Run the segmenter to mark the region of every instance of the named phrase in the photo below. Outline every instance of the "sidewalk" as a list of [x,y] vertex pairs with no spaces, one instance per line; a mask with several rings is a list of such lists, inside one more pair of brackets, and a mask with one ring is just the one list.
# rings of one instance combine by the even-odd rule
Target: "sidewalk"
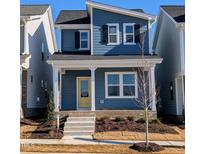
[[[144,142],[142,141],[138,141],[132,140],[126,141],[128,140],[93,140],[92,136],[73,136],[73,137],[61,139],[21,139],[20,141],[21,145],[41,144],[56,144],[73,145],[80,145],[97,144],[100,145],[98,144],[106,145],[104,144],[111,145],[130,144],[141,142]],[[149,141],[163,146],[172,147],[183,147],[185,146],[185,142],[177,141]]]

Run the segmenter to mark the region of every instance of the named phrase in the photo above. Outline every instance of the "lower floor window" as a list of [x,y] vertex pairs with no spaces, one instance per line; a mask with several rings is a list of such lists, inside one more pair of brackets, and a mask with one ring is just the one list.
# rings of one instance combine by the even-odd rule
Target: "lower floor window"
[[106,98],[126,98],[137,97],[137,76],[135,72],[106,72],[105,78],[106,92]]

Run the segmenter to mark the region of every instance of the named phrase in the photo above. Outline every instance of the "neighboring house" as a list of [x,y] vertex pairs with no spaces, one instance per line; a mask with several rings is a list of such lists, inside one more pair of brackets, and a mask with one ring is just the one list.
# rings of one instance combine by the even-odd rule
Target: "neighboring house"
[[185,97],[185,89],[184,91],[185,85],[185,6],[160,6],[160,13],[158,18],[156,31],[154,40],[153,44],[153,48],[158,55],[163,58],[163,63],[159,66],[157,66],[156,71],[157,84],[160,89],[161,104],[162,108],[161,113],[168,115],[177,115],[177,117],[182,117],[185,104],[184,95]]
[[21,82],[21,104],[23,111],[25,117],[36,116],[42,113],[45,109],[47,103],[48,95],[47,93],[49,89],[52,89],[52,67],[46,63],[47,58],[57,50],[54,29],[53,21],[51,11],[51,7],[48,5],[21,5],[20,14],[20,50]]
[[[152,25],[155,20],[155,16],[145,13],[143,10],[139,9],[130,10],[90,1],[86,1],[87,10],[62,10],[58,16],[55,25],[59,29],[61,36],[60,51],[55,53],[49,58],[48,63],[53,65],[53,76],[55,111],[62,111],[75,110],[79,111],[86,110],[90,111],[109,110],[137,110],[142,108],[136,100],[139,96],[139,88],[136,79],[138,75],[136,71],[137,68],[142,67],[146,68],[149,75],[149,89],[152,94],[155,90],[155,65],[161,63],[162,59],[157,56],[152,54],[151,47],[151,31]],[[142,58],[139,42],[140,32],[145,32],[146,36],[145,39],[144,54]],[[150,109],[156,113],[155,95],[153,95]]]

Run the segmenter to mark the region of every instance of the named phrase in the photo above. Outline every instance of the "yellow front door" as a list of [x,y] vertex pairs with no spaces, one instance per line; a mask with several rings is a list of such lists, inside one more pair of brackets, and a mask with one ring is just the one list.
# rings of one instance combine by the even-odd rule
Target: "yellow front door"
[[91,88],[90,83],[91,85],[90,78],[91,77],[79,77],[78,79],[77,77],[78,91],[78,95],[77,93],[78,97],[77,95],[78,99],[78,108],[90,108],[91,106]]

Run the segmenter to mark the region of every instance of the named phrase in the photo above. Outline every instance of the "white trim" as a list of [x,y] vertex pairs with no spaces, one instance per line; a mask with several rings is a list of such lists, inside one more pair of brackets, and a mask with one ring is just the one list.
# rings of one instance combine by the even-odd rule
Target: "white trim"
[[179,114],[179,107],[178,104],[179,106],[178,97],[178,86],[177,82],[178,84],[177,79],[179,78],[175,78],[175,89],[176,103],[176,112],[178,116]]
[[68,67],[69,68],[85,68],[94,67],[99,68],[106,67],[104,68],[119,67],[149,67],[157,65],[155,64],[159,64],[162,62],[162,58],[148,58],[142,59],[144,58],[141,58],[137,59],[118,59],[100,60],[47,60],[48,64],[52,64],[56,66],[54,67],[64,68]]
[[[134,27],[135,23],[123,23],[123,44],[126,45],[136,45],[135,40],[135,28]],[[133,33],[126,33],[126,26],[132,26],[133,28]],[[133,42],[126,42],[126,36],[129,35],[133,35]]]
[[59,37],[60,39],[60,43],[59,47],[60,45],[59,49],[60,47],[60,52],[62,52],[62,37],[61,39],[62,35],[62,29],[60,29]]
[[91,54],[92,56],[94,52],[93,49],[93,9],[91,6],[90,17],[91,22],[90,25],[90,29],[91,41],[90,39],[91,43]]
[[[80,34],[80,46],[79,50],[90,50],[90,31],[88,30],[79,30]],[[88,41],[87,42],[88,47],[86,48],[81,48],[81,33],[87,33],[87,37],[88,36],[86,40],[82,40],[84,41]]]
[[[76,110],[81,110],[82,108],[79,108],[78,95],[78,79],[82,78],[86,78],[91,80],[91,77],[89,76],[77,76],[76,79]],[[84,111],[85,110],[91,110],[91,108],[83,108]],[[91,102],[89,103],[92,105]],[[92,107],[93,106],[91,106],[91,107]]]
[[[119,32],[120,34],[119,29],[119,23],[107,23],[108,29],[108,44],[106,45],[119,45],[120,43]],[[117,41],[116,43],[110,43],[109,36],[112,35],[116,35],[117,39],[116,37]],[[109,26],[116,26],[116,34],[110,34],[109,31]]]
[[95,67],[91,67],[89,68],[91,72],[91,110],[94,111],[95,111],[95,98],[96,100],[95,95],[95,72],[96,68]]
[[91,25],[89,24],[56,24],[55,27],[61,29],[90,29],[91,27]]
[[130,10],[121,8],[108,5],[106,5],[104,4],[91,1],[89,1],[88,0],[86,1],[86,5],[87,5],[91,7],[100,9],[105,10],[112,12],[114,12],[127,15],[136,17],[148,20],[152,20],[154,21],[156,17],[153,15],[151,15],[143,13]]
[[148,22],[148,27],[149,39],[148,37],[149,41],[149,54],[153,53],[152,52],[152,48],[151,37],[151,30],[152,26],[149,20]]
[[[117,98],[115,99],[122,98],[138,98],[138,91],[137,76],[137,72],[133,72],[135,71],[131,72],[105,72],[105,98],[108,99],[113,99]],[[119,90],[120,94],[119,92],[119,96],[108,96],[108,75],[111,75],[109,74],[114,74],[119,75],[119,84],[115,84],[117,87],[118,85],[120,89]],[[135,86],[135,95],[133,96],[123,96],[123,87],[124,85]],[[133,74],[135,79],[134,80],[135,83],[133,84],[123,84],[123,75],[125,74]]]

